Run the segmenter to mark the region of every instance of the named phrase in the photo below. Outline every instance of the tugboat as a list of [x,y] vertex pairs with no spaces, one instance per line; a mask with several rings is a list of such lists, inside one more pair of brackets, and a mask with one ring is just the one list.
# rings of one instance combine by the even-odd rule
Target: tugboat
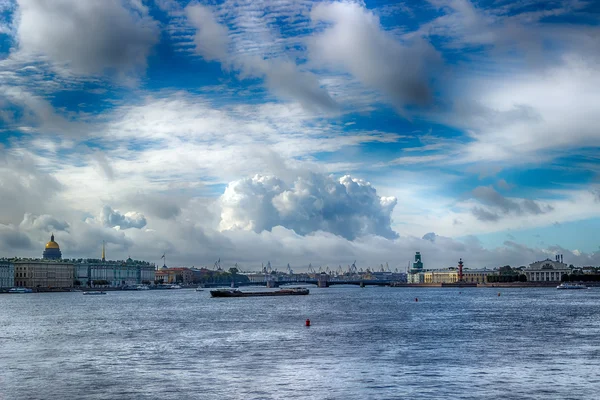
[[572,289],[570,290],[581,289],[588,289],[588,287],[586,285],[578,283],[571,283],[565,282],[558,286],[557,285],[557,289],[561,290]]
[[245,292],[241,291],[237,289],[219,289],[210,291],[212,297],[257,297],[278,296],[301,295],[309,295],[309,290],[305,288],[293,288],[291,289],[283,289],[276,291]]

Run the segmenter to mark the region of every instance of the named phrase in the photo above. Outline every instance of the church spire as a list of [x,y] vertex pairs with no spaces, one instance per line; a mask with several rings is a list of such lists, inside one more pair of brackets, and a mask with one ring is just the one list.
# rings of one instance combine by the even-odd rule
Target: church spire
[[105,259],[105,241],[103,241],[102,250],[102,254],[101,261],[103,262],[107,261]]
[[51,237],[51,242],[54,242],[54,236],[52,232]]

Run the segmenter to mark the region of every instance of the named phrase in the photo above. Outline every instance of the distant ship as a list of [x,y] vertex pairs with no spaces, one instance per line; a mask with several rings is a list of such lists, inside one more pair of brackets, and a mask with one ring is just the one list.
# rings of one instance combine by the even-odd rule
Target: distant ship
[[561,290],[572,289],[588,289],[588,287],[587,286],[583,284],[571,283],[562,283],[561,285],[557,286],[557,289]]
[[19,294],[24,293],[32,293],[33,291],[32,289],[26,288],[13,288],[9,289],[8,293],[15,293]]
[[107,293],[103,291],[85,291],[84,290],[83,295],[106,295]]
[[291,289],[283,289],[276,291],[245,292],[235,289],[225,289],[211,290],[210,292],[212,297],[257,297],[278,296],[301,295],[309,295],[309,290],[305,288],[293,288]]

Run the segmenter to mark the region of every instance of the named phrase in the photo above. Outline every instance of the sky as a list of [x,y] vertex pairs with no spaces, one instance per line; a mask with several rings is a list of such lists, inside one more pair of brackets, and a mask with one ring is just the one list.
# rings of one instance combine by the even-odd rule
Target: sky
[[0,0],[0,256],[39,257],[53,232],[65,258],[98,257],[105,240],[108,259],[136,258],[160,264],[165,253],[168,266],[212,266],[216,261],[254,271],[270,261],[274,267],[345,266],[354,262],[363,268],[385,265],[403,271],[419,250],[426,268],[454,267],[460,257],[468,268],[518,266],[563,254],[565,263],[600,266],[600,6],[595,1],[470,1],[466,0],[392,1],[231,0],[202,2],[179,0]]

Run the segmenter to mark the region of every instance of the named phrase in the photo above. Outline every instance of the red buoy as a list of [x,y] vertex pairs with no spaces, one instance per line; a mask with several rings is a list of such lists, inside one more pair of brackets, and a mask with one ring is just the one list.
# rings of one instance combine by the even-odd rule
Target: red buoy
[[306,327],[309,327],[311,323],[310,320],[311,319],[306,319],[305,324]]

